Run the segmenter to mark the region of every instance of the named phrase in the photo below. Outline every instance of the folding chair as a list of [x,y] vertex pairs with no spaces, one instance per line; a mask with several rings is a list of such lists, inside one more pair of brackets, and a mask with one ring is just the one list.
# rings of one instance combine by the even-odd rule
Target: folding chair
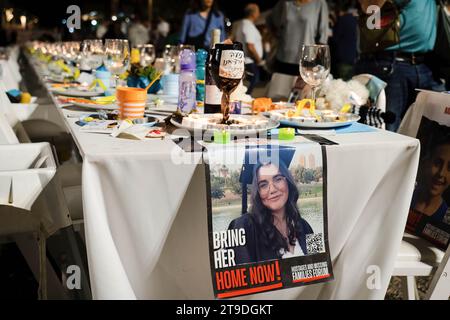
[[[450,269],[449,257],[450,253],[450,247],[445,251],[438,249],[434,245],[423,239],[405,232],[400,248],[395,265],[393,275],[402,277],[404,291],[408,299],[413,300],[419,298],[416,283],[415,276],[433,276],[431,283],[425,295],[424,299],[448,299],[450,295],[450,279],[449,275]],[[438,110],[450,102],[450,95],[432,92],[421,92],[412,106],[408,110],[400,126],[399,133],[407,135],[415,138],[418,132],[419,127],[423,120],[424,110],[433,113],[436,106]],[[443,118],[442,127],[446,121],[448,126],[448,122],[447,118]]]
[[445,252],[437,248],[425,240],[405,232],[394,268],[393,275],[402,277],[403,292],[409,300],[414,300],[419,298],[416,281],[416,276],[429,276],[433,275],[433,279],[424,299],[448,299],[450,295],[450,283],[448,275],[450,271],[449,254],[450,256],[450,246]]
[[[55,231],[66,226],[70,225],[70,217],[64,205],[60,202],[61,196],[57,197],[54,193],[59,191],[53,181],[56,171],[56,167],[49,144],[45,143],[27,144],[0,144],[0,178],[3,194],[0,195],[0,234],[4,239],[13,238],[20,248],[26,251],[29,246],[22,235],[26,233],[34,233],[38,243],[37,247],[39,253],[24,254],[31,268],[39,282],[38,297],[42,299],[47,299],[47,275],[46,238]],[[13,139],[13,132],[0,113],[1,143],[10,143]],[[51,272],[50,277],[55,281],[56,275]],[[39,263],[35,263],[34,257],[38,257]]]

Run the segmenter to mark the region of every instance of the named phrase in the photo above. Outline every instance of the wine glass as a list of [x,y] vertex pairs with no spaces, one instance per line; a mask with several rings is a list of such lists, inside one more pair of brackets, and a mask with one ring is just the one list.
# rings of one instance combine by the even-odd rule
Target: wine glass
[[104,56],[103,50],[104,52],[103,44],[102,40],[84,40],[81,45],[81,63],[83,68],[86,67],[90,70],[95,70],[103,64]]
[[165,73],[170,73],[175,71],[177,62],[178,62],[178,56],[179,54],[178,47],[173,45],[166,45],[163,53],[163,57],[165,64]]
[[312,90],[312,100],[315,106],[316,92],[317,88],[321,86],[326,79],[329,74],[330,70],[330,51],[328,45],[303,45],[299,68],[301,77],[305,82],[311,86]]
[[151,66],[155,59],[156,55],[154,46],[151,44],[145,44],[143,45],[138,45],[137,48],[139,50],[140,58],[140,65],[143,67]]
[[80,42],[76,41],[66,41],[68,42],[63,42],[61,46],[62,54],[63,59],[68,63],[76,63],[79,55],[80,49]]
[[116,88],[119,81],[119,75],[126,71],[128,68],[130,60],[130,51],[129,47],[128,40],[118,39],[105,39],[105,51],[104,64],[107,69],[114,75]]
[[235,42],[231,44],[218,43],[212,51],[212,54],[210,64],[211,75],[215,81],[218,88],[223,92],[221,104],[221,109],[223,117],[222,122],[224,124],[229,124],[230,98],[231,93],[236,89],[243,77],[245,65],[245,57],[242,44],[238,42]]

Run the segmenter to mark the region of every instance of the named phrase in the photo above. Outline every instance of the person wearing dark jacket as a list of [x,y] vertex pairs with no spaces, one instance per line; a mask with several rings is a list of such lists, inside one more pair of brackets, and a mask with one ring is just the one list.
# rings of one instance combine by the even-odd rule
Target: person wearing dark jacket
[[297,204],[299,194],[293,178],[286,166],[281,161],[277,163],[258,163],[254,169],[252,187],[252,206],[251,211],[232,221],[229,226],[229,230],[238,229],[245,229],[246,245],[234,248],[236,264],[252,263],[261,261],[307,255],[306,235],[314,233],[311,227],[301,216]]

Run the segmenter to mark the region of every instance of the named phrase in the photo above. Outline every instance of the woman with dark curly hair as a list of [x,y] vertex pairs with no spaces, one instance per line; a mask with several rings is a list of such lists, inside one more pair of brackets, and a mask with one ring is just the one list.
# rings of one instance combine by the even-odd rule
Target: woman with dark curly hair
[[312,228],[300,215],[297,205],[299,194],[293,178],[286,166],[280,160],[280,164],[270,163],[259,163],[254,167],[252,187],[252,206],[251,211],[232,221],[228,229],[245,229],[246,245],[234,248],[235,254],[235,260],[237,264],[247,263],[298,256],[307,255],[306,244],[306,235],[314,233]]

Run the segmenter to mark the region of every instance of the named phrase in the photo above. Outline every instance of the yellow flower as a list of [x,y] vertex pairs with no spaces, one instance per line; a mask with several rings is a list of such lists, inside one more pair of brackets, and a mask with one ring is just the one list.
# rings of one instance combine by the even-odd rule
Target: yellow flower
[[120,79],[123,80],[127,79],[128,77],[128,72],[126,71],[120,75],[119,76]]
[[134,48],[131,51],[131,63],[134,64],[139,63],[140,61],[140,53],[138,49]]

